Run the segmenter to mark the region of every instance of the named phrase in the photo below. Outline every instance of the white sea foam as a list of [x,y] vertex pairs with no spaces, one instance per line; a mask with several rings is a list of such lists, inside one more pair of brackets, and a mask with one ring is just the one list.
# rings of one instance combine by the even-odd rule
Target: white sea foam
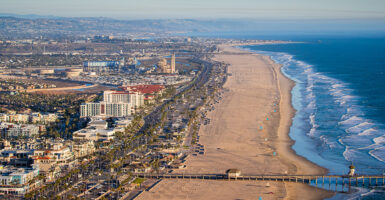
[[296,63],[298,66],[307,67],[310,65],[302,61],[296,61]]
[[312,137],[315,137],[315,135],[317,128],[313,126],[313,128],[312,126],[308,134],[308,135]]
[[372,128],[374,124],[366,121],[364,122],[363,122],[359,124],[354,126],[347,129],[346,130],[347,133],[355,133],[357,134],[369,129],[373,129]]
[[[319,126],[320,125],[316,124],[315,114],[313,113],[314,114],[310,114],[309,117],[311,128],[308,135],[312,137],[315,137],[316,135],[316,131]],[[314,102],[312,101],[315,106],[315,100]]]
[[328,139],[325,135],[321,135],[323,136],[320,136],[320,140],[330,148],[332,149],[337,147],[338,144],[333,140]]
[[[350,119],[350,115],[347,113],[343,115],[342,114],[341,121],[344,121],[348,119],[349,117]],[[347,112],[349,112],[350,107],[349,109],[348,107]]]
[[[282,64],[282,71],[297,83],[299,90],[301,99],[298,104],[300,106],[298,112],[302,114],[306,118],[310,118],[307,122],[309,126],[303,128],[304,133],[313,138],[321,141],[335,152],[343,152],[342,155],[346,160],[355,162],[360,160],[364,160],[370,155],[380,161],[385,162],[385,138],[379,136],[383,131],[377,129],[377,125],[371,120],[366,118],[364,110],[359,103],[359,96],[354,95],[354,91],[349,88],[349,84],[315,71],[313,66],[301,61],[297,61],[293,56],[285,53],[273,53],[274,60]],[[321,111],[322,116],[316,119],[317,112],[316,108],[326,108],[331,111],[330,114]],[[330,127],[334,132],[322,131]],[[340,122],[332,121],[335,117],[339,118]],[[328,98],[322,99],[329,96],[333,99]],[[327,120],[330,115],[331,119]]]
[[360,150],[367,148],[372,145],[373,145],[373,142],[369,137],[365,136],[361,136],[353,134],[352,135],[348,135],[341,138],[341,140],[345,146],[348,146],[355,149],[362,149]]
[[336,102],[339,102],[341,106],[347,105],[352,103],[350,102],[354,99],[357,99],[357,97],[352,95],[343,94],[342,91],[338,91],[333,93],[336,98]]
[[362,190],[362,194],[360,196],[362,197],[367,196],[374,193],[375,192],[377,191],[374,189],[370,190],[371,191],[367,190],[364,194]]
[[382,162],[385,162],[385,146],[381,146],[383,147],[376,148],[373,150],[369,151],[369,154],[378,160]]
[[314,100],[312,100],[307,106],[308,109],[314,110],[316,107],[316,101]]
[[385,135],[382,135],[382,136],[374,138],[373,140],[375,144],[371,146],[374,149],[370,151],[369,154],[378,160],[382,162],[385,162]]
[[[361,148],[359,149],[375,149],[381,147],[383,147],[385,144],[385,135],[381,135],[381,136],[376,137],[370,140],[373,142],[369,145]],[[366,137],[366,138],[370,139],[367,137]],[[362,137],[364,137],[363,135]]]
[[384,145],[385,143],[385,135],[382,135],[382,136],[374,138],[373,140],[375,144],[380,145]]
[[335,89],[330,89],[331,95],[333,95],[337,100],[343,97],[345,94],[344,94],[342,89],[338,89],[334,88]]
[[358,97],[351,95],[344,95],[340,97],[345,100],[350,100]]
[[306,92],[312,92],[314,88],[314,83],[308,82],[308,84],[306,88]]
[[367,129],[363,131],[358,134],[360,136],[368,136],[376,134],[378,131],[377,130],[373,128],[368,128],[370,129]]
[[338,122],[339,125],[347,125],[354,126],[359,124],[363,122],[365,120],[362,117],[354,116],[351,117],[345,120]]
[[313,72],[312,68],[305,68],[304,73],[308,74],[313,73]]
[[332,85],[332,88],[337,89],[337,88],[341,88],[346,87],[341,83],[336,83]]
[[309,100],[311,100],[315,98],[315,96],[313,92],[312,91],[311,89],[310,92],[306,95],[306,99]]
[[345,160],[350,161],[352,161],[354,157],[355,151],[354,149],[350,149],[352,148],[348,146],[345,146],[345,152],[344,150],[343,155],[345,159]]

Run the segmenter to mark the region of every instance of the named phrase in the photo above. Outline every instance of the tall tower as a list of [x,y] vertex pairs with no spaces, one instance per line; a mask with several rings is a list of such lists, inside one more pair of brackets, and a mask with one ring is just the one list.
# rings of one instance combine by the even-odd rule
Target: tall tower
[[171,68],[170,73],[175,73],[175,54],[174,52],[171,56]]
[[121,72],[121,70],[125,65],[125,57],[123,57],[119,63],[118,70],[118,72]]

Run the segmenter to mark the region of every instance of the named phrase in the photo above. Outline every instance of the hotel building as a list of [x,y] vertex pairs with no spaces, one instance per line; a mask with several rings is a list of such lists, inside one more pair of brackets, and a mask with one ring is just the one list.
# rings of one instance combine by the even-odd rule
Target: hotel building
[[144,105],[144,97],[141,93],[133,92],[131,93],[123,91],[104,91],[103,97],[103,101],[96,103],[85,103],[81,105],[80,110],[81,117],[90,117],[94,116],[109,117],[122,117],[129,116],[135,113],[135,109],[143,105]]

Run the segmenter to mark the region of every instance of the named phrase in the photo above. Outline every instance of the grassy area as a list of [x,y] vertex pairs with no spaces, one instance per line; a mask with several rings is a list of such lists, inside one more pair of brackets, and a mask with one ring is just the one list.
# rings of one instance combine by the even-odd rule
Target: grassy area
[[145,180],[144,178],[136,178],[133,182],[133,183],[138,184],[138,185],[143,183]]

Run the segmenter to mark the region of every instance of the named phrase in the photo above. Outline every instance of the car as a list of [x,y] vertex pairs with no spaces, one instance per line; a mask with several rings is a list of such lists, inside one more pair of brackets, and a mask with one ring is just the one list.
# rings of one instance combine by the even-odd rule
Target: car
[[97,188],[95,189],[100,189],[104,186],[101,185],[99,185],[95,187]]

